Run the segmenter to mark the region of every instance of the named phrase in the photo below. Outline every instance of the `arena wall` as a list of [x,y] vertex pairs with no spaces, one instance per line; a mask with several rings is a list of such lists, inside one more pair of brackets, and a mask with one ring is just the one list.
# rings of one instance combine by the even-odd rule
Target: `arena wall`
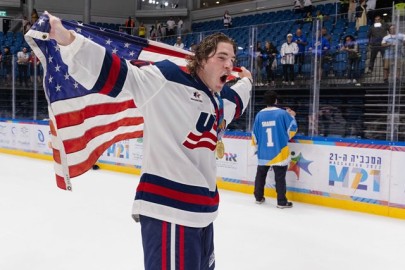
[[[395,144],[382,141],[348,140],[339,139],[295,137],[293,141],[289,144],[292,158],[287,174],[288,198],[295,201],[369,213],[386,216],[405,219],[405,178],[402,174],[401,165],[405,164],[405,143]],[[250,143],[250,133],[242,132],[227,132],[224,137],[226,152],[225,156],[217,161],[218,170],[217,179],[219,188],[252,194],[256,167],[256,157]],[[50,147],[50,135],[48,121],[27,122],[2,120],[0,124],[0,153],[5,153],[19,155],[48,160],[52,160],[52,151]],[[142,138],[116,143],[106,150],[100,158],[98,164],[103,169],[129,173],[140,174],[142,162]],[[269,172],[265,194],[271,197],[275,197],[273,174]],[[81,181],[79,176],[75,181]]]

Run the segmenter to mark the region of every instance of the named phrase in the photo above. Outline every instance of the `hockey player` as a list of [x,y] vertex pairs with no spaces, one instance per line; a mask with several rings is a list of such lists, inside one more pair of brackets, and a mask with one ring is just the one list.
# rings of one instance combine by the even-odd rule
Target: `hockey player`
[[285,109],[277,106],[277,93],[273,91],[267,91],[264,96],[264,100],[267,107],[261,110],[256,116],[254,123],[252,135],[252,142],[257,148],[258,163],[255,184],[254,195],[256,199],[256,203],[260,204],[265,201],[264,194],[264,188],[268,171],[271,166],[274,171],[277,197],[277,208],[290,208],[294,205],[286,199],[286,174],[290,158],[290,153],[288,145],[288,141],[297,133],[297,124],[295,118],[295,112],[289,108]]
[[215,265],[213,234],[213,222],[217,215],[219,197],[216,185],[216,164],[215,149],[222,145],[220,137],[226,125],[243,112],[249,101],[252,84],[251,73],[243,67],[239,75],[241,79],[231,88],[225,85],[234,65],[236,47],[232,40],[220,33],[206,37],[196,48],[195,55],[190,58],[188,64],[189,74],[184,72],[176,65],[168,61],[157,62],[153,65],[133,66],[128,62],[113,55],[97,44],[77,33],[66,30],[58,18],[49,14],[51,27],[50,37],[58,42],[63,61],[68,65],[69,71],[76,81],[91,90],[95,84],[102,85],[108,83],[108,79],[100,75],[101,71],[110,70],[110,73],[119,74],[119,85],[115,85],[114,90],[130,92],[137,107],[144,117],[144,130],[142,174],[133,205],[133,218],[140,222],[144,253],[145,269],[188,269],[199,270],[214,269]]

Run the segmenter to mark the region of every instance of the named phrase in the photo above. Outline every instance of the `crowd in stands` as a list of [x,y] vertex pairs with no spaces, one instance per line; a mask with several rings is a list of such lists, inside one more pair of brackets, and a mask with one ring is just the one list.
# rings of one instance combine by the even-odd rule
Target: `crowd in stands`
[[125,32],[130,35],[132,35],[159,41],[163,38],[168,36],[172,37],[176,36],[181,36],[184,31],[184,23],[182,18],[178,17],[176,22],[172,16],[165,23],[163,22],[156,21],[155,24],[149,26],[149,30],[142,20],[138,22],[134,19],[130,15],[123,25],[108,24],[100,23],[93,23],[100,27],[107,28],[118,31]]
[[[393,53],[394,47],[382,44],[383,38],[391,34],[389,30],[389,23],[384,22],[384,17],[375,11],[368,13],[367,0],[341,0],[337,7],[331,3],[323,5],[313,6],[311,1],[295,0],[291,10],[284,10],[237,17],[231,19],[231,15],[226,11],[221,21],[224,27],[222,31],[234,38],[241,50],[238,54],[238,60],[240,64],[248,63],[249,53],[249,26],[257,25],[257,42],[254,50],[255,64],[256,85],[261,86],[267,84],[271,86],[275,86],[274,77],[279,78],[282,85],[295,85],[295,78],[308,78],[311,74],[311,56],[317,53],[320,67],[318,74],[323,77],[330,77],[342,79],[339,83],[348,83],[360,86],[360,81],[365,75],[372,76],[378,54],[384,60],[379,69],[384,70],[383,78],[376,79],[375,83],[387,83],[389,78],[384,74],[388,74],[391,67],[386,60],[389,54]],[[193,31],[204,31],[208,34],[217,30],[220,26],[220,21],[207,21],[209,22],[193,23]],[[316,41],[314,28],[315,22],[320,22],[322,29]],[[270,55],[262,48],[263,44],[268,44],[275,49]],[[401,34],[397,34],[394,39],[401,40]],[[184,45],[195,42],[186,40]]]
[[[254,49],[256,86],[275,86],[278,78],[282,85],[296,85],[295,79],[309,78],[311,70],[311,56],[317,53],[320,64],[319,76],[335,76],[341,78],[346,78],[346,83],[358,85],[362,77],[366,74],[372,74],[378,56],[383,58],[391,53],[390,46],[382,44],[384,37],[392,35],[389,31],[389,26],[380,15],[370,18],[367,13],[367,0],[341,0],[339,7],[339,16],[334,16],[336,6],[332,4],[313,6],[311,0],[296,0],[291,10],[284,10],[237,17],[233,18],[229,12],[225,11],[223,17],[218,21],[211,21],[193,24],[191,29],[195,32],[204,31],[209,34],[218,30],[224,32],[233,38],[242,49],[238,54],[239,64],[243,64],[243,59],[247,57],[248,31],[248,25],[259,25],[256,48]],[[101,27],[108,27],[120,31],[124,31],[129,34],[164,42],[177,47],[191,50],[198,41],[194,39],[192,35],[186,35],[184,29],[184,22],[180,17],[176,20],[171,16],[165,23],[156,21],[154,25],[148,26],[129,16],[123,25],[100,24],[94,23]],[[20,84],[28,84],[26,79],[31,75],[33,67],[18,59],[17,55],[24,51],[28,46],[23,39],[23,33],[9,33],[0,33],[0,79],[8,83],[11,74],[10,55],[17,61],[16,72]],[[23,26],[23,32],[27,32],[32,24],[38,19],[38,14],[34,8],[31,14],[31,21],[24,17]],[[316,36],[313,30],[314,21],[322,21],[322,30]],[[390,66],[389,61],[385,61],[383,82],[387,83]],[[399,33],[396,37],[401,38]]]

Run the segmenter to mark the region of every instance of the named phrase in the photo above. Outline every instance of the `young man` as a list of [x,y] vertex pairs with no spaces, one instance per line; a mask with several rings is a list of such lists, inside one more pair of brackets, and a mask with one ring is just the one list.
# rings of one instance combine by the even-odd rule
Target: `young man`
[[144,117],[144,130],[142,174],[133,206],[133,218],[141,223],[145,269],[184,269],[203,270],[214,269],[215,263],[213,236],[213,222],[217,215],[219,197],[216,185],[216,161],[215,152],[222,144],[220,138],[226,125],[243,112],[249,101],[252,84],[251,73],[243,67],[239,75],[241,79],[231,88],[225,85],[228,76],[232,70],[235,59],[236,44],[221,32],[207,37],[197,46],[195,54],[189,59],[188,66],[189,74],[184,72],[176,65],[169,61],[156,62],[152,65],[133,66],[128,62],[108,52],[102,47],[76,33],[65,29],[58,18],[49,14],[51,27],[50,37],[58,42],[63,61],[68,65],[71,76],[89,90],[102,89],[105,84],[112,83],[111,79],[100,74],[114,74],[118,76],[112,92],[106,94],[113,96],[124,90],[130,92],[137,107]]
[[302,65],[304,64],[305,56],[305,48],[308,44],[306,37],[302,34],[302,30],[301,29],[297,29],[295,34],[293,37],[292,42],[295,42],[298,46],[298,53],[295,57],[295,62],[298,66],[298,76],[302,77]]
[[371,51],[370,56],[369,67],[367,73],[372,73],[374,66],[375,60],[378,54],[379,53],[380,53],[382,58],[384,57],[384,48],[381,44],[382,40],[387,34],[389,26],[384,22],[382,21],[380,16],[378,15],[377,15],[374,20],[374,24],[369,28],[368,35],[370,50]]
[[[402,59],[403,58],[402,53],[402,48],[405,43],[405,35],[401,33],[396,33],[396,25],[389,25],[389,34],[385,36],[382,40],[381,44],[384,49],[385,47],[384,62],[384,72],[383,77],[384,79],[384,83],[388,83],[388,80],[390,72],[394,73],[393,77],[396,79],[399,79]],[[398,58],[397,66],[397,70],[395,72],[395,62]]]
[[283,74],[284,78],[283,80],[283,84],[289,85],[294,85],[294,66],[295,56],[298,54],[299,50],[297,43],[293,42],[292,43],[293,36],[290,32],[287,36],[287,40],[286,42],[282,44],[280,52],[281,58],[281,63],[283,66]]
[[277,93],[273,91],[267,91],[264,96],[264,100],[267,107],[261,110],[256,116],[254,123],[252,135],[252,144],[257,147],[258,164],[256,173],[254,195],[257,203],[261,204],[265,201],[264,192],[264,188],[268,171],[271,166],[274,171],[277,196],[277,208],[290,208],[294,205],[286,199],[286,174],[290,159],[290,153],[288,145],[288,141],[297,133],[297,124],[295,120],[295,112],[289,108],[285,109],[277,106]]

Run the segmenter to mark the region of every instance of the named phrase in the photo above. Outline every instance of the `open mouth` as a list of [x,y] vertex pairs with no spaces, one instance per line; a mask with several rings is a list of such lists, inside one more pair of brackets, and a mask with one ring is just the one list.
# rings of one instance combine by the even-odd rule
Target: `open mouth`
[[226,83],[227,77],[229,76],[226,75],[224,75],[220,77],[220,79],[222,83]]

